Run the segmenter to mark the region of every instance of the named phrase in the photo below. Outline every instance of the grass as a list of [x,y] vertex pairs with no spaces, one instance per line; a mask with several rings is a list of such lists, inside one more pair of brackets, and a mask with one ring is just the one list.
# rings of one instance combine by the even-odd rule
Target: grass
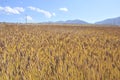
[[0,24],[0,80],[119,80],[120,78],[120,27],[112,26],[107,27],[103,26],[93,25],[40,25],[31,25],[33,24],[28,25],[18,24]]

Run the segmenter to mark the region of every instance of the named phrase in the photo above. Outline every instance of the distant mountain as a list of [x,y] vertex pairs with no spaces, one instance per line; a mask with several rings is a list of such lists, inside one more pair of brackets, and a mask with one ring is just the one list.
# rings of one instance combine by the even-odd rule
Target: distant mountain
[[87,24],[89,23],[78,19],[75,20],[71,20],[63,21],[58,21],[54,23],[56,23],[69,24]]
[[51,24],[49,23],[53,24],[51,23],[60,24],[89,24],[87,22],[77,19],[76,20],[72,20],[62,21],[50,22],[45,22],[43,23],[48,23]]
[[[50,22],[52,21],[47,22],[43,22],[43,23],[52,24],[91,24],[93,23],[88,23],[88,22],[82,20],[76,19],[77,20],[72,20],[62,21]],[[95,24],[108,25],[120,25],[120,17],[116,17],[118,18],[113,18],[102,20],[104,21],[99,21],[94,23]]]
[[112,25],[120,25],[120,17],[117,17],[117,18],[105,19],[107,20],[100,21],[95,23],[95,24],[99,24]]

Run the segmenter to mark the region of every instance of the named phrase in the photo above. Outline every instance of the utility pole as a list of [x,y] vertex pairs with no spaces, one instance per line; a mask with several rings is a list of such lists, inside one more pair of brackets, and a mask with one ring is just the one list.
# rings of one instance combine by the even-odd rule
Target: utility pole
[[25,22],[27,25],[27,13],[25,16]]

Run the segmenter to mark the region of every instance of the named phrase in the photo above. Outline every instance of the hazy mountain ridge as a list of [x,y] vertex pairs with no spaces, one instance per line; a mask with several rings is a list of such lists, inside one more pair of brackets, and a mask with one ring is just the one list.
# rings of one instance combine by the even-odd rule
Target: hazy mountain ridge
[[95,24],[99,24],[112,25],[120,25],[120,17],[116,17],[117,18],[104,19],[106,20],[96,22]]
[[[120,17],[116,17],[118,18],[111,18],[100,21],[98,21],[94,23],[93,24],[97,24],[104,25],[120,25]],[[44,22],[46,23],[50,23],[53,24],[51,23],[60,24],[92,24],[92,23],[87,22],[82,20],[76,19],[74,20],[70,20],[62,21],[50,22],[52,21],[48,22]]]
[[43,23],[49,23],[53,24],[51,23],[60,24],[90,24],[87,22],[82,20],[76,19],[74,20],[70,20],[62,21],[50,22],[52,21],[46,22]]
[[[117,18],[111,18],[100,21],[94,22],[96,23],[91,23],[81,20],[77,19],[73,20],[59,21],[54,21],[56,22],[51,21],[45,22],[41,22],[39,23],[48,24],[91,24],[104,25],[116,25],[120,26],[120,17],[115,17]],[[6,23],[4,22],[0,22],[1,23]],[[7,21],[7,23],[8,23],[8,22]]]

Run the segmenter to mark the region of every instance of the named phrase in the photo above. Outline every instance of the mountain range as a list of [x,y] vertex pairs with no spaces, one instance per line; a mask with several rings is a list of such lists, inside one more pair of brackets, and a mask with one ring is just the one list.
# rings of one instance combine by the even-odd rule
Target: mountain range
[[[111,18],[100,21],[93,23],[93,24],[106,25],[120,25],[120,17],[115,17],[117,18]],[[92,24],[85,21],[77,19],[75,20],[71,20],[63,21],[49,22],[43,22],[45,23],[49,23],[62,24]]]
[[42,22],[42,23],[55,24],[90,24],[87,22],[82,20],[76,19],[74,20],[61,21],[51,22],[52,21],[46,22]]
[[99,24],[112,25],[120,25],[120,17],[116,17],[118,18],[114,18],[106,19],[102,21],[97,22],[94,24]]
[[82,20],[77,19],[76,20],[72,20],[62,21],[58,21],[54,23],[58,23],[69,24],[87,24],[89,23]]

